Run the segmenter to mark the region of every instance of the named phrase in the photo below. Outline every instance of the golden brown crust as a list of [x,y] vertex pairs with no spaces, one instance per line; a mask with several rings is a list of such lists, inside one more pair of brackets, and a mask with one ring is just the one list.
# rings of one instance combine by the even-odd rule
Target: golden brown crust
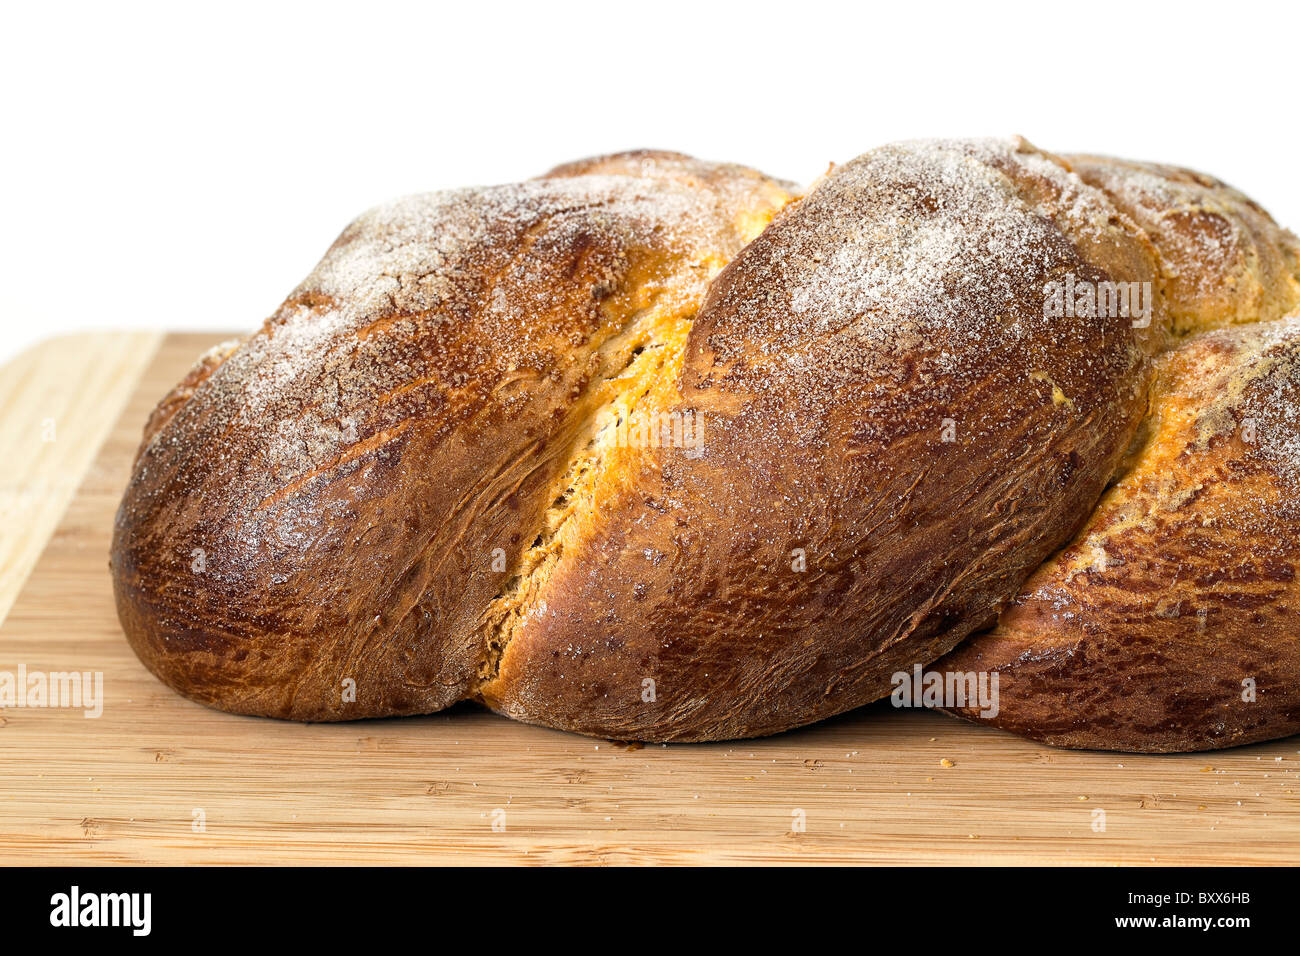
[[1151,238],[1161,258],[1161,292],[1175,332],[1195,332],[1238,323],[1274,320],[1300,305],[1300,242],[1287,230],[1280,228],[1267,212],[1243,194],[1211,176],[1178,167],[1095,156],[1067,156],[1071,168],[1087,182],[1106,192],[1119,209],[1135,221]]
[[1036,572],[994,631],[974,638],[929,669],[945,673],[984,671],[998,674],[998,712],[989,719],[966,707],[960,714],[1060,746],[1156,752],[1212,749],[1300,732],[1300,637],[1295,629],[1300,601],[1300,325],[1299,314],[1288,319],[1201,335],[1162,358],[1149,434],[1124,477],[1110,490],[1075,541]]
[[668,178],[592,175],[414,197],[371,211],[347,228],[314,272],[263,327],[221,364],[182,388],[145,445],[117,517],[112,560],[120,617],[137,654],[158,676],[188,696],[236,712],[314,720],[429,712],[469,695],[485,652],[480,620],[529,544],[609,379],[629,361],[649,316],[694,312],[711,276],[743,245],[735,220],[764,211],[731,203],[742,191],[702,190]]
[[214,346],[201,355],[184,377],[159,403],[151,413],[144,427],[142,439],[136,454],[136,462],[153,439],[192,396],[197,388],[211,376],[216,370],[242,343],[243,339],[232,339]]
[[[1159,340],[1160,321],[1138,330],[1129,318],[1044,318],[1044,283],[1058,277],[1151,282],[1156,264],[1145,238],[1098,193],[1023,140],[899,144],[876,151],[837,169],[742,252],[715,282],[685,344],[680,388],[655,397],[665,410],[703,414],[708,447],[696,458],[668,449],[623,457],[540,586],[504,651],[498,679],[482,689],[488,702],[511,717],[616,738],[660,740],[722,739],[773,733],[854,707],[887,693],[892,672],[917,660],[931,660],[991,618],[1038,563],[1069,537],[1099,495],[1146,409],[1147,355]],[[946,420],[954,425],[955,441],[944,441]]]
[[770,218],[766,211],[781,208],[797,190],[796,184],[771,178],[751,168],[737,164],[702,161],[685,154],[669,151],[640,149],[588,158],[556,166],[542,178],[561,178],[596,175],[614,175],[673,181],[694,190],[711,192],[718,197],[725,207],[737,210],[747,217],[756,211],[759,217]]
[[[530,722],[622,739],[708,740],[768,734],[834,714],[888,693],[893,673],[936,659],[973,631],[991,625],[1037,567],[1080,528],[1116,470],[1130,469],[1088,526],[1133,560],[1115,589],[1075,594],[1087,645],[1024,599],[950,659],[1037,648],[1004,663],[1014,699],[1003,725],[1074,746],[1073,701],[1021,693],[1050,678],[1094,689],[1093,724],[1150,749],[1279,732],[1291,699],[1276,689],[1292,664],[1265,661],[1291,619],[1292,552],[1267,540],[1283,523],[1298,429],[1260,397],[1288,391],[1292,328],[1202,337],[1167,358],[1153,359],[1186,332],[1278,314],[1300,297],[1295,240],[1250,201],[1214,180],[1182,170],[1087,157],[1062,160],[1018,139],[895,143],[831,170],[806,197],[750,169],[649,150],[572,162],[528,183],[406,199],[357,219],[273,318],[238,348],[207,356],[154,412],[117,520],[112,557],[120,617],[141,660],[178,691],[229,711],[316,720],[429,712],[468,697]],[[1273,616],[1262,632],[1229,615],[1227,657],[1256,667],[1273,703],[1234,728],[1192,707],[1174,729],[1095,690],[1124,658],[1119,591],[1157,587],[1134,571],[1155,552],[1206,563],[1262,546],[1273,556],[1236,576],[1178,579],[1192,596]],[[1255,494],[1269,518],[1238,509],[1236,536],[1194,510],[1176,540],[1135,520],[1098,526],[1112,504],[1153,513],[1215,500],[1210,475],[1232,496]],[[1159,401],[1200,410],[1202,459],[1183,461],[1178,432],[1143,440],[1156,364],[1165,372]],[[1155,289],[1144,314],[1048,305],[1067,287]],[[1214,648],[1150,627],[1170,668],[1196,669]],[[1231,449],[1230,427],[1245,408],[1270,425],[1256,450]],[[1214,382],[1238,383],[1230,401],[1211,395]],[[1127,670],[1159,690],[1157,669]],[[1100,649],[1082,669],[1076,645]],[[1061,571],[1055,557],[1033,579]]]

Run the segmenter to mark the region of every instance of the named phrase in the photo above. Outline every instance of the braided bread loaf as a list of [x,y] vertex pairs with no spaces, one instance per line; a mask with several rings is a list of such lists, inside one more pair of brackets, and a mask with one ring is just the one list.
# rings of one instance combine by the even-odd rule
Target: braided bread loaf
[[[1291,322],[1197,335],[1215,327],[1277,318],[1300,302],[1300,246],[1246,198],[1196,173],[1092,158],[1062,159],[1018,140],[913,142],[886,146],[833,169],[805,195],[752,170],[664,153],[632,152],[570,164],[523,184],[412,197],[361,216],[258,333],[208,354],[152,415],[116,523],[111,562],[120,617],[136,653],[160,679],[195,700],[236,712],[310,721],[429,712],[469,698],[524,721],[622,740],[712,740],[771,734],[886,696],[897,673],[937,660],[979,630],[946,664],[1003,671],[1001,725],[1059,743],[1151,749],[1210,746],[1291,731],[1285,644],[1295,531],[1268,508],[1288,509],[1298,476],[1300,427],[1288,405],[1297,376]],[[1175,601],[1221,609],[1204,621],[1245,667],[1274,654],[1255,676],[1272,703],[1233,722],[1203,708],[1127,711],[1097,684],[1140,672],[1154,691],[1204,688],[1192,676],[1216,648],[1159,627],[1157,615],[1162,568],[1112,581],[1079,574],[1072,553],[1102,535],[1108,552],[1184,562]],[[1229,475],[1227,506],[1249,493],[1268,514],[1249,521],[1189,511],[1154,531],[1135,531],[1134,509],[1165,509]],[[1027,597],[1068,586],[1093,655],[1075,669],[1077,636]],[[1196,577],[1210,556],[1257,554],[1241,577],[1221,586]],[[1230,423],[1244,409],[1260,421],[1259,447],[1237,448]],[[1113,663],[1136,639],[1155,642],[1161,665],[1136,648],[1128,668]],[[1150,629],[1126,632],[1148,594]],[[1082,688],[1098,702],[1085,718],[1071,703]],[[1206,421],[1174,425],[1167,403]]]

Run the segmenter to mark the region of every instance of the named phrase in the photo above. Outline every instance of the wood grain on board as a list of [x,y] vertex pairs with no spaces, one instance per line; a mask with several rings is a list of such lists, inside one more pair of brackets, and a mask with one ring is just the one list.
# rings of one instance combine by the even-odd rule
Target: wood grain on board
[[[89,465],[60,464],[77,490],[70,500],[6,514],[1,561],[44,540],[43,519],[23,517],[53,507],[62,515],[0,630],[0,671],[102,671],[105,694],[102,716],[88,719],[81,710],[20,708],[0,710],[0,863],[171,863],[1052,863],[1139,864],[1292,863],[1300,859],[1300,738],[1209,754],[1150,756],[1061,751],[938,715],[876,705],[807,729],[761,740],[719,744],[634,747],[525,726],[466,705],[432,717],[305,726],[226,715],[183,700],[153,679],[131,654],[115,618],[107,565],[111,521],[146,414],[202,350],[225,336],[171,334],[163,338],[147,367],[121,367],[136,382],[124,409]],[[58,417],[59,440],[98,445],[117,379],[87,376]],[[52,383],[41,366],[2,382],[0,408],[19,407]],[[18,449],[4,445],[4,485],[40,496],[43,480]],[[150,344],[123,340],[94,348],[133,354]]]
[[96,453],[153,356],[163,334],[142,332],[138,333],[88,333],[47,339],[0,368],[0,521],[0,622],[8,611]]

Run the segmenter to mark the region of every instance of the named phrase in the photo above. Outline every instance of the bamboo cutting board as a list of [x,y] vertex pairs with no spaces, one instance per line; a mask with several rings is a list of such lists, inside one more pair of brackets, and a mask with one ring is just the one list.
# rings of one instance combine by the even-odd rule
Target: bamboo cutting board
[[107,562],[112,519],[147,412],[200,352],[223,335],[92,335],[50,342],[0,370],[0,528],[0,613],[13,600],[0,632],[0,671],[103,671],[105,703],[98,719],[70,709],[9,708],[0,712],[0,862],[42,864],[183,863],[1062,863],[1135,864],[1293,863],[1300,859],[1300,738],[1202,755],[1143,756],[1059,751],[932,713],[875,705],[820,725],[768,739],[724,744],[632,747],[518,724],[466,705],[431,717],[306,726],[227,715],[187,702],[161,685],[134,659],[115,618]]

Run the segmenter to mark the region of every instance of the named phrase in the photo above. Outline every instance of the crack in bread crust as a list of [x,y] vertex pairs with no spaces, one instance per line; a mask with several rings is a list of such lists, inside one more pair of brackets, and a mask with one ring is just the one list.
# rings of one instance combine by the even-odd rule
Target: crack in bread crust
[[[1149,359],[1162,333],[1158,318],[1149,332],[1109,318],[1045,322],[1042,283],[1072,271],[1093,281],[1150,279],[1156,266],[1147,239],[1098,192],[1071,175],[1061,162],[1021,141],[947,141],[899,144],[874,151],[835,170],[745,249],[719,276],[690,332],[683,363],[681,403],[707,410],[710,433],[706,454],[696,459],[648,455],[547,579],[535,600],[547,607],[516,628],[485,700],[509,717],[616,739],[713,740],[763,735],[814,721],[887,694],[889,674],[902,662],[934,658],[991,615],[1047,555],[1070,535],[1100,493],[1144,412]],[[943,418],[957,412],[966,424],[952,443],[942,441]],[[807,573],[790,573],[793,548],[807,552]]]
[[[632,154],[590,161],[587,173],[570,171],[523,183],[411,197],[371,210],[347,227],[311,274],[257,333],[221,360],[205,362],[161,405],[117,515],[112,555],[115,593],[125,632],[144,664],[179,692],[229,711],[297,719],[332,720],[431,712],[473,693],[484,665],[483,610],[502,596],[503,574],[487,566],[497,550],[522,563],[595,412],[621,389],[604,378],[624,365],[637,336],[668,335],[668,325],[694,314],[712,277],[789,197],[780,185],[754,171],[667,154]],[[356,685],[354,699],[338,692],[343,681]]]
[[[609,471],[610,458],[620,453],[620,427],[645,408],[647,396],[656,391],[674,390],[694,313],[681,314],[658,303],[630,323],[628,327],[601,349],[608,370],[589,391],[599,398],[581,426],[567,465],[528,549],[511,563],[511,576],[484,613],[483,640],[484,653],[471,695],[481,700],[491,691],[485,691],[497,678],[503,653],[528,615],[536,611],[538,595],[563,555],[568,531],[587,522],[606,494],[610,482],[619,480]],[[632,448],[621,451],[635,455],[642,449]]]

